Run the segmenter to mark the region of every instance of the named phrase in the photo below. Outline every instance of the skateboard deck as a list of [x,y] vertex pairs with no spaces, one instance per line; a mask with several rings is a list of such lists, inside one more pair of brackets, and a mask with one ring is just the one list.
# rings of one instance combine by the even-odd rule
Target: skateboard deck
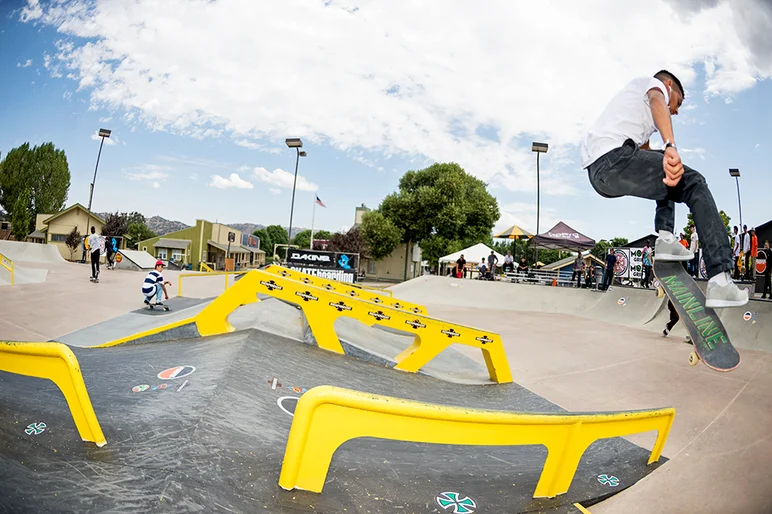
[[690,364],[695,365],[701,360],[710,368],[717,371],[731,371],[740,365],[740,355],[730,342],[728,334],[714,309],[705,307],[706,297],[680,262],[654,261],[654,273],[661,286],[674,305],[689,334],[695,350],[690,356]]

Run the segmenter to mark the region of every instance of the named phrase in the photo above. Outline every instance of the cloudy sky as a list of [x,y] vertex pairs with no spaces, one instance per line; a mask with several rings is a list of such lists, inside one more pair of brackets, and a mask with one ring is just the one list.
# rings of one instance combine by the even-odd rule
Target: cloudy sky
[[[772,219],[770,162],[772,158],[772,8],[767,0],[601,0],[525,2],[506,0],[479,3],[457,0],[394,2],[367,0],[72,0],[5,0],[0,3],[0,152],[25,142],[52,141],[67,152],[73,179],[68,202],[86,203],[99,143],[96,133],[100,126],[114,131],[103,151],[94,199],[94,210],[135,210],[193,224],[195,219],[287,225],[296,153],[284,145],[284,137],[302,137],[308,156],[300,160],[294,225],[310,226],[314,194],[318,194],[328,209],[317,209],[316,227],[334,230],[351,225],[357,205],[376,207],[405,171],[452,160],[488,183],[503,212],[497,230],[515,223],[536,231],[536,164],[531,141],[549,142],[550,150],[541,160],[541,231],[562,220],[594,238],[639,237],[653,228],[653,202],[635,199],[606,200],[594,193],[581,166],[578,145],[585,130],[612,95],[630,79],[668,68],[679,76],[687,89],[687,99],[675,123],[676,140],[686,163],[704,173],[720,207],[738,223],[737,191],[727,168],[740,167],[744,222],[752,227]],[[686,206],[678,207],[678,227],[685,223]]]

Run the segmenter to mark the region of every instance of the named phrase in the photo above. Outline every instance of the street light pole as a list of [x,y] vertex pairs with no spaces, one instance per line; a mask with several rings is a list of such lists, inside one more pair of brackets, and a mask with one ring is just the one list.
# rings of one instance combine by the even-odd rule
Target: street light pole
[[[532,151],[537,153],[537,221],[536,234],[538,235],[540,232],[540,153],[547,153],[548,149],[548,144],[546,143],[532,142]],[[536,259],[538,263],[538,249],[536,249]]]
[[[306,152],[299,149],[303,146],[302,140],[299,138],[286,138],[285,141],[288,147],[296,149],[296,161],[292,195],[290,219],[288,230],[288,235],[287,254],[288,252],[292,237],[292,227],[294,211],[294,203],[296,187],[296,183],[299,163],[299,158],[302,156],[306,156]],[[285,255],[285,261],[287,256]]]
[[105,138],[109,138],[112,130],[104,129],[100,129],[98,134],[101,138],[100,145],[96,162],[94,176],[91,184],[90,185],[90,193],[88,206],[87,211],[87,225],[85,237],[88,237],[90,230],[90,220],[92,203],[93,195],[100,157]]
[[743,224],[742,219],[741,198],[739,185],[739,181],[740,173],[739,169],[729,169],[730,176],[735,177],[736,181],[738,200],[738,206],[740,222],[740,228],[742,229]]

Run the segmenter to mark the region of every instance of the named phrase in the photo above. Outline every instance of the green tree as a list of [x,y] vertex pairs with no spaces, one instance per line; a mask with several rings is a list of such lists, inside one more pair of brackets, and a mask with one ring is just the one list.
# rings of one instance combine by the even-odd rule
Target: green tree
[[[400,242],[402,238],[401,231],[387,218],[381,212],[373,211],[364,214],[362,221],[362,235],[367,244],[369,256],[377,260],[381,259],[389,255]],[[427,251],[422,246],[422,251]]]
[[[107,236],[114,236],[118,237],[126,234],[129,226],[128,216],[124,214],[110,213],[107,217],[106,222],[102,229],[102,235]],[[143,221],[142,225],[144,225]]]
[[138,242],[155,237],[157,235],[149,229],[145,224],[135,223],[131,223],[128,227],[125,237],[138,250]]
[[34,229],[34,223],[31,223],[32,216],[29,209],[30,197],[30,189],[24,188],[14,202],[11,217],[11,222],[12,234],[17,241],[24,241],[31,230],[29,230],[30,224]]
[[[457,246],[456,242],[464,246],[478,242],[490,242],[490,233],[500,213],[496,199],[487,192],[485,183],[467,173],[457,163],[437,163],[421,170],[410,170],[400,179],[399,191],[386,196],[377,210],[401,232],[401,242],[409,244],[416,242],[421,244],[424,258],[435,265],[440,257],[448,253],[448,248]],[[382,247],[387,256],[394,248]]]
[[605,261],[606,256],[609,248],[615,248],[620,247],[625,245],[629,242],[628,239],[624,238],[617,237],[610,240],[599,240],[591,251],[591,254],[600,259]]
[[[286,230],[279,225],[269,225],[265,230],[271,243],[271,249],[265,250],[269,256],[273,256],[274,247],[273,246],[277,244],[286,245],[288,242],[288,234]],[[278,258],[285,259],[286,247],[281,247],[277,249]]]
[[345,233],[336,233],[332,235],[329,241],[328,250],[334,252],[357,253],[361,256],[369,256],[367,244],[359,228],[355,227],[349,230]]
[[67,236],[65,243],[70,252],[70,260],[73,260],[73,256],[80,246],[82,241],[82,237],[76,226],[71,231]]
[[0,163],[0,205],[11,211],[26,188],[29,192],[27,207],[30,214],[26,228],[20,226],[19,230],[25,229],[27,234],[34,230],[36,215],[42,213],[57,213],[64,207],[70,185],[70,174],[65,151],[57,149],[49,142],[32,148],[26,143],[11,150]]
[[293,237],[292,244],[297,246],[302,249],[307,249],[310,247],[310,243],[311,229],[305,230],[300,232]]
[[[731,246],[733,243],[732,236],[732,232],[730,224],[731,218],[722,209],[719,214],[724,224],[729,245]],[[691,212],[687,214],[687,223],[684,227],[684,234],[689,238],[691,234],[691,229],[694,225],[694,220]]]

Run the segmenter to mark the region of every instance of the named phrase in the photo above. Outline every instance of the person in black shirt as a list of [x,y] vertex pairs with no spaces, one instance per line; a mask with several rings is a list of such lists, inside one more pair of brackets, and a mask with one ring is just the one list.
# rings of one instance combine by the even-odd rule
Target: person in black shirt
[[764,279],[763,292],[761,298],[766,300],[768,296],[771,300],[772,298],[772,249],[770,249],[770,245],[769,241],[765,241],[764,248],[760,251],[764,251],[766,262],[766,266],[764,272]]
[[458,278],[466,278],[466,262],[463,253],[456,262],[456,272],[454,276]]
[[604,273],[602,285],[601,289],[606,290],[610,287],[613,282],[614,274],[614,269],[616,262],[616,256],[613,248],[610,248],[607,255],[606,260],[606,269]]

